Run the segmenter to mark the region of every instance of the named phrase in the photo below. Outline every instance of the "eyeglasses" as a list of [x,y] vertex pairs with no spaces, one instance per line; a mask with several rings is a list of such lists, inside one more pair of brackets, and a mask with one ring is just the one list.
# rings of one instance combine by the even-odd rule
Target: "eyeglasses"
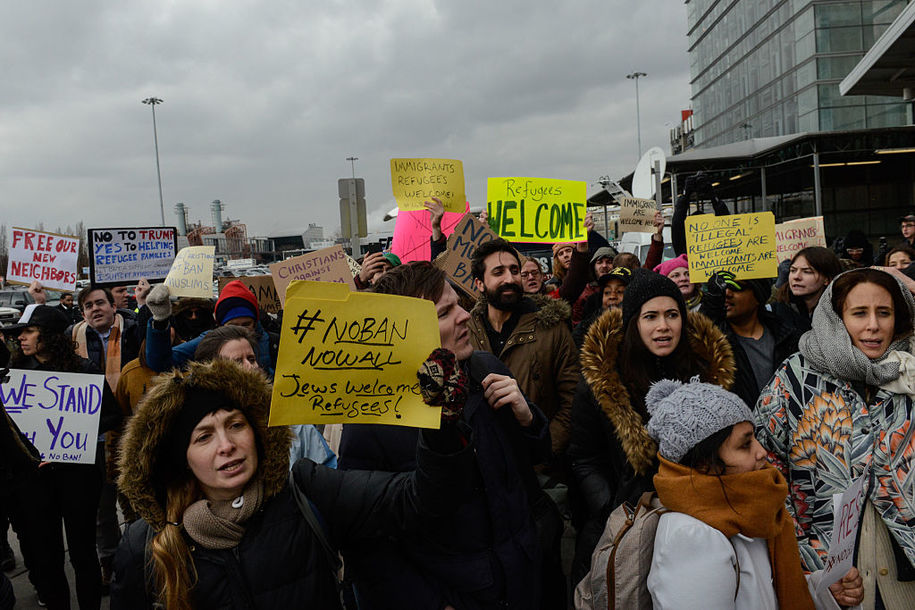
[[524,271],[519,274],[522,279],[533,278],[541,276],[543,274],[539,271],[534,270],[536,271]]
[[902,222],[901,225],[902,228],[915,228],[915,222]]

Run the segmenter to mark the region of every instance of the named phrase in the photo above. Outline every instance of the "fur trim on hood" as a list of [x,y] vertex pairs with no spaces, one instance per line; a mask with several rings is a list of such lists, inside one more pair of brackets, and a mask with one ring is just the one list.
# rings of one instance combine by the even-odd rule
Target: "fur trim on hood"
[[[528,313],[536,312],[535,324],[537,328],[547,329],[567,321],[571,318],[571,307],[564,299],[555,299],[547,295],[525,295],[521,303],[521,313]],[[481,294],[471,313],[473,316],[485,319],[487,315],[487,298]]]
[[[640,414],[632,407],[628,391],[620,376],[617,366],[619,347],[623,337],[621,310],[613,309],[604,313],[591,325],[585,337],[580,359],[583,376],[605,416],[611,421],[625,453],[634,470],[640,474],[648,474],[657,452],[657,443],[650,437]],[[688,340],[691,351],[703,361],[709,363],[708,369],[701,377],[703,381],[730,389],[734,381],[736,369],[732,349],[725,335],[704,315],[692,312],[688,314],[689,329]]]
[[118,485],[135,510],[158,532],[165,524],[165,489],[159,483],[163,474],[156,471],[160,453],[177,415],[183,404],[188,387],[198,387],[210,390],[218,390],[239,404],[254,429],[259,458],[257,476],[263,477],[265,500],[280,492],[287,483],[291,434],[287,426],[266,428],[271,396],[271,386],[261,373],[244,370],[233,362],[219,359],[208,363],[192,362],[187,371],[173,371],[156,377],[147,393],[138,405],[135,415],[129,420],[119,446],[118,460],[120,473]]

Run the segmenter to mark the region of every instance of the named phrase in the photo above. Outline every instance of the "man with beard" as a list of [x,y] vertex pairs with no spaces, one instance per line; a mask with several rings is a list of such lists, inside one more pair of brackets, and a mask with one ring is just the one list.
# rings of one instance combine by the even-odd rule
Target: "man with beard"
[[571,418],[571,407],[579,372],[578,359],[569,324],[569,305],[561,300],[524,296],[521,284],[519,255],[506,240],[498,239],[480,245],[472,256],[471,271],[481,298],[472,312],[468,325],[474,349],[489,351],[505,363],[517,379],[523,393],[543,410],[549,420],[554,458],[560,456],[568,443]]

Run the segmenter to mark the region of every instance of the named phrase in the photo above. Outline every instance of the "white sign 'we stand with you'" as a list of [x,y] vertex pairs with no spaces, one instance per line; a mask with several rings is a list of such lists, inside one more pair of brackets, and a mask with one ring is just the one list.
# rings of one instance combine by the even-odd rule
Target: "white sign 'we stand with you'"
[[104,375],[11,369],[9,381],[0,385],[0,395],[6,411],[23,433],[41,454],[42,460],[48,462],[94,464],[103,394]]

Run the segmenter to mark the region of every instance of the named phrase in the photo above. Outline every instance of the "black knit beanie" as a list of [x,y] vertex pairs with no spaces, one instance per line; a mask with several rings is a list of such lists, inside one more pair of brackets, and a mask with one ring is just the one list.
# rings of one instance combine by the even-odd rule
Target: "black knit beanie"
[[760,306],[764,305],[768,302],[772,295],[772,280],[767,278],[763,279],[743,280],[737,279],[738,283],[749,288],[753,293],[757,300]]
[[622,327],[624,332],[633,316],[638,315],[644,303],[656,297],[665,296],[672,297],[676,302],[682,316],[685,320],[687,312],[686,305],[680,290],[674,282],[666,277],[646,269],[638,268],[633,271],[632,276],[625,292],[622,303]]
[[203,418],[210,414],[220,410],[232,411],[241,409],[240,405],[220,391],[196,387],[187,388],[183,405],[172,423],[167,439],[163,444],[161,458],[163,467],[170,468],[177,472],[183,471],[187,463],[186,458],[187,451],[193,430]]

